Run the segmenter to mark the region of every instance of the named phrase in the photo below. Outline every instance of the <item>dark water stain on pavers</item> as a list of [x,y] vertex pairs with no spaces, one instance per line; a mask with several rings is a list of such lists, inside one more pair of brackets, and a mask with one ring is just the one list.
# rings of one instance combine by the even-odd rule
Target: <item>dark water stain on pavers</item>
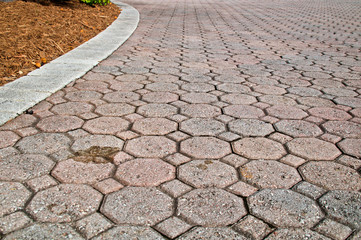
[[104,163],[108,163],[108,162],[112,163],[114,159],[114,157],[120,150],[120,148],[114,147],[109,147],[93,146],[85,150],[80,150],[74,153],[74,155],[69,157],[76,161],[80,162],[89,163],[100,163],[98,164]]

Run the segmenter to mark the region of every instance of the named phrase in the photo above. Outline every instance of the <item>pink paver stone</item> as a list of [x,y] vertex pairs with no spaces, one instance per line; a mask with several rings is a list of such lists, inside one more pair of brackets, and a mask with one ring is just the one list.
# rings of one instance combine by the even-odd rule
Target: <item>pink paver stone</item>
[[361,138],[361,124],[356,123],[347,121],[328,121],[322,125],[326,130],[327,132],[346,138]]
[[129,140],[126,146],[125,147],[125,151],[129,153],[138,157],[161,158],[176,152],[176,143],[162,136],[143,136],[141,137]]
[[5,148],[13,145],[18,141],[20,137],[14,133],[10,131],[0,131],[0,148]]
[[234,194],[244,197],[247,197],[253,194],[258,191],[258,189],[246,183],[240,181],[228,187],[228,190]]
[[225,114],[238,118],[242,119],[245,118],[258,118],[264,116],[264,112],[260,109],[253,106],[243,105],[230,105],[232,106],[225,107],[224,110]]
[[320,135],[323,133],[321,129],[315,124],[306,121],[300,120],[282,120],[274,124],[276,128],[276,129],[281,132],[290,136],[295,137],[315,137]]
[[[9,121],[2,126],[1,125],[0,130],[12,130],[29,127],[34,124],[37,120],[37,118],[33,116],[28,114],[24,114],[17,117],[16,118]],[[37,106],[39,106],[38,104]]]
[[223,190],[215,188],[208,188],[206,189],[196,189],[184,195],[178,199],[177,215],[182,217],[193,224],[210,227],[225,226],[234,223],[247,214],[247,210],[245,209],[243,199],[236,196]]
[[251,215],[247,215],[247,216],[243,218],[240,222],[234,225],[234,229],[240,232],[246,236],[251,239],[258,239],[256,240],[262,239],[270,233],[273,229],[264,222],[261,220]]
[[231,149],[230,144],[225,141],[212,137],[194,137],[181,142],[180,148],[182,152],[196,158],[207,159],[218,159],[223,157],[226,155],[231,153]]
[[86,239],[89,239],[99,234],[100,233],[105,231],[113,226],[113,224],[107,219],[102,215],[98,213],[94,213],[94,214],[88,216],[76,222],[75,226],[80,232],[86,236]]
[[257,119],[239,119],[232,121],[228,124],[230,131],[232,131],[243,136],[265,136],[271,134],[274,130],[271,124],[265,122]]
[[178,127],[177,123],[164,118],[145,118],[136,121],[133,123],[132,130],[133,130],[140,133],[140,134],[149,135],[165,135],[171,132],[176,131]]
[[160,234],[151,228],[150,227],[136,226],[129,226],[125,225],[127,226],[117,226],[103,233],[98,236],[93,238],[95,240],[106,240],[104,239],[112,240],[110,239],[125,240],[133,239],[136,237],[137,240],[144,240],[148,239],[155,240],[165,240],[165,238]]
[[63,115],[79,115],[83,113],[92,112],[90,111],[94,108],[93,105],[87,103],[81,102],[68,102],[60,104],[54,106],[50,111],[56,114]]
[[207,93],[195,93],[191,92],[193,93],[188,93],[181,96],[181,100],[190,103],[206,103],[217,102],[217,97],[214,95]]
[[88,162],[84,162],[74,161],[73,159],[69,159],[64,161],[59,162],[52,172],[52,175],[56,178],[61,182],[65,183],[86,184],[92,184],[98,182],[111,176],[115,168],[113,164],[109,163],[94,163],[90,161]]
[[309,113],[314,116],[329,120],[337,120],[342,121],[347,120],[351,118],[351,115],[346,112],[342,110],[330,107],[316,107],[309,110]]
[[166,117],[177,113],[177,108],[171,105],[167,104],[157,104],[153,103],[155,104],[147,104],[142,106],[137,109],[137,113],[145,117],[158,117],[158,118],[162,117]]
[[302,119],[308,116],[308,114],[301,109],[293,106],[277,105],[276,105],[266,109],[266,110],[269,115],[282,119]]
[[338,145],[344,153],[345,153],[358,158],[361,158],[361,139],[357,139],[357,138],[355,139],[345,139],[339,143],[338,144]]
[[118,92],[113,92],[105,94],[104,99],[105,100],[110,102],[119,103],[126,103],[134,101],[139,100],[140,97],[139,94],[131,92],[124,92],[116,91]]
[[168,103],[177,101],[179,98],[180,97],[176,94],[168,92],[152,92],[142,95],[142,100],[151,103]]
[[290,188],[298,182],[302,180],[296,169],[287,165],[278,162],[273,160],[254,160],[244,165],[239,169],[242,180],[243,179],[247,182],[260,188],[283,188],[285,189]]
[[124,142],[120,139],[114,136],[104,135],[90,135],[76,140],[71,147],[74,151],[84,150],[89,149],[89,148],[94,146],[101,147],[112,147],[122,149]]
[[129,126],[129,122],[121,118],[117,117],[100,117],[88,121],[84,124],[83,129],[84,129],[91,133],[96,134],[113,134],[127,130]]
[[99,93],[94,91],[73,91],[75,92],[70,92],[65,95],[64,97],[69,100],[74,101],[80,101],[85,102],[97,99],[100,99],[102,96],[103,95]]
[[182,235],[177,239],[181,240],[185,240],[202,239],[214,240],[221,239],[243,240],[244,240],[248,239],[246,237],[236,232],[230,228],[226,227],[197,227]]
[[127,185],[144,187],[149,186],[157,186],[162,183],[171,180],[175,178],[175,168],[171,165],[161,160],[157,159],[135,159],[119,165],[115,176],[119,181],[123,182]]
[[121,184],[117,181],[112,178],[108,178],[108,179],[103,180],[93,185],[96,189],[104,194],[109,194],[109,193],[117,191],[123,188],[123,185]]
[[192,226],[180,219],[176,217],[172,217],[160,223],[155,227],[158,231],[162,233],[168,237],[172,239],[176,237],[190,229]]
[[332,240],[314,231],[308,229],[298,228],[282,228],[284,229],[279,229],[270,234],[266,239],[269,240],[289,239],[309,239],[328,240]]
[[233,143],[233,147],[235,152],[240,155],[247,158],[252,159],[260,159],[275,160],[279,159],[286,154],[284,147],[279,143],[269,139],[260,137],[254,138],[244,138]]
[[190,104],[181,107],[181,113],[187,116],[197,118],[209,118],[217,116],[221,114],[221,110],[217,107],[211,105],[205,104]]
[[40,133],[35,135],[26,137],[21,139],[16,145],[19,150],[25,153],[44,154],[52,154],[58,151],[69,147],[70,142],[71,142],[69,138],[62,134],[54,133]]
[[219,98],[223,101],[232,104],[241,104],[245,105],[250,104],[257,102],[257,99],[253,96],[248,95],[244,94],[232,93],[233,94],[229,94],[223,95]]
[[60,184],[60,185],[38,192],[30,202],[26,209],[29,213],[39,221],[46,222],[68,222],[76,220],[97,211],[102,199],[102,194],[87,185],[77,184]]
[[135,112],[135,107],[130,105],[126,103],[111,103],[107,104],[104,104],[96,107],[95,112],[104,116],[118,116],[118,117],[133,113]]
[[75,116],[68,116],[54,115],[56,116],[51,116],[43,119],[38,122],[37,126],[38,128],[45,132],[65,132],[79,128],[83,125],[84,121],[81,119]]
[[112,193],[107,196],[101,209],[102,213],[118,224],[124,224],[141,225],[152,226],[173,215],[173,199],[155,188],[132,187],[128,187],[116,192]]
[[0,217],[3,217],[5,215],[15,212],[15,211],[23,209],[23,208],[30,197],[31,196],[31,192],[20,183],[14,182],[0,182]]
[[341,154],[341,153],[335,145],[331,143],[314,138],[296,138],[287,143],[287,146],[290,152],[293,154],[309,160],[332,160],[334,159]]
[[208,136],[213,136],[225,131],[226,131],[225,124],[216,120],[212,119],[202,118],[192,118],[181,123],[180,126],[180,130],[184,131],[185,132],[194,136],[201,136],[199,135]]
[[360,176],[357,171],[353,169],[337,163],[326,161],[319,162],[313,161],[300,167],[300,171],[306,181],[310,182],[314,184],[322,187],[329,190],[348,190],[359,191],[361,188],[361,180]]

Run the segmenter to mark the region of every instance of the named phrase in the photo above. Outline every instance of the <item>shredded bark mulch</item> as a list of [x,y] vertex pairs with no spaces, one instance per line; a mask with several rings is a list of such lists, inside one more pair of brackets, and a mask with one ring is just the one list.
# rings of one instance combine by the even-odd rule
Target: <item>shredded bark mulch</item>
[[118,16],[121,10],[115,4],[109,4],[105,6],[90,6],[76,0],[68,0],[63,2],[47,2],[47,5],[43,5],[36,2],[26,2],[22,1],[8,2],[0,2],[0,86],[12,81],[22,76],[48,62],[60,56],[87,41],[109,26]]

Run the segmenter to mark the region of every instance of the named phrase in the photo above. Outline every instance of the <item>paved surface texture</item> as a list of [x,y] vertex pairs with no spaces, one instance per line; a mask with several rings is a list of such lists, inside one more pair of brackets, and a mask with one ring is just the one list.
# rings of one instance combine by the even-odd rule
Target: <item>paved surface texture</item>
[[141,17],[138,29],[123,46],[85,75],[32,108],[34,114],[24,114],[0,128],[0,231],[4,239],[172,239],[361,239],[361,42],[361,1],[279,0],[270,1],[222,0],[138,0],[128,2],[140,11]]

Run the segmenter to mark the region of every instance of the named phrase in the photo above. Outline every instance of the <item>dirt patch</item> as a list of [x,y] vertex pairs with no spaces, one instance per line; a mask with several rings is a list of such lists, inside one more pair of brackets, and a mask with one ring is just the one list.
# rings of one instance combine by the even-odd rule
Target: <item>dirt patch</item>
[[50,5],[44,5],[34,2],[25,2],[21,1],[9,2],[0,2],[0,86],[12,81],[22,76],[35,69],[40,65],[50,61],[60,56],[87,41],[109,26],[117,17],[121,10],[115,4],[109,4],[106,6],[98,6],[92,7],[76,0],[69,0],[61,4],[48,3]]

